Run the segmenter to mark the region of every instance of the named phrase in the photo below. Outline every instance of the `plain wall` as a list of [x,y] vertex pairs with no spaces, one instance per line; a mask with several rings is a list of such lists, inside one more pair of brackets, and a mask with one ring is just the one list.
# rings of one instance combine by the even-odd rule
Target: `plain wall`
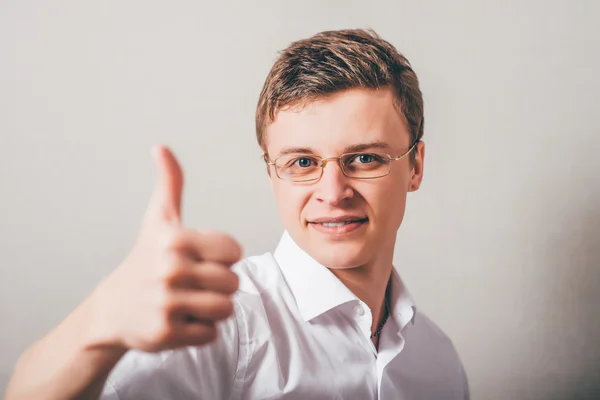
[[3,0],[0,4],[0,388],[3,393],[17,357],[31,344],[59,322],[124,258],[134,239],[156,175],[148,150],[157,141],[171,145],[185,169],[184,222],[190,226],[223,229],[238,238],[248,256],[272,250],[283,232],[254,134],[254,110],[263,81],[279,50],[291,42],[324,30],[354,27],[373,28],[408,57],[420,78],[426,105],[425,142],[427,146],[424,183],[420,191],[409,195],[406,218],[399,232],[395,262],[419,308],[437,322],[454,341],[468,373],[474,399],[584,399],[600,393],[600,99],[600,2],[596,1],[351,1],[347,0],[287,2],[113,1],[92,2]]

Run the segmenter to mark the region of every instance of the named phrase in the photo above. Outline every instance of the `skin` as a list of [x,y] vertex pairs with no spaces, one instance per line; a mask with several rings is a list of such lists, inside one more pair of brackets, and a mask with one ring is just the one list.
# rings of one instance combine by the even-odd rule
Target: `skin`
[[[186,228],[181,218],[181,201],[184,175],[177,160],[167,147],[159,146],[153,152],[159,172],[156,187],[147,210],[136,242],[128,255],[65,320],[24,352],[17,363],[5,395],[6,400],[41,398],[68,399],[96,399],[110,371],[128,350],[137,349],[152,352],[208,343],[216,339],[215,324],[233,313],[232,296],[238,288],[238,277],[229,267],[241,258],[241,247],[231,236],[217,232]],[[300,246],[330,270],[373,310],[373,330],[379,324],[385,290],[390,275],[396,232],[402,222],[407,193],[418,189],[422,178],[424,148],[421,142],[417,148],[414,166],[410,164],[408,157],[392,163],[391,173],[386,177],[369,181],[346,178],[335,163],[328,163],[321,180],[310,184],[298,184],[280,180],[271,174],[271,181],[285,227]],[[396,156],[407,150],[410,142],[405,122],[394,106],[390,90],[371,91],[351,90],[313,103],[299,112],[283,109],[268,128],[266,145],[269,155],[276,155],[286,146],[310,147],[321,156],[338,156],[349,145],[375,140],[388,143],[390,154]],[[313,230],[307,220],[350,212],[363,214],[369,221],[351,235],[331,238]]]
[[[371,308],[373,316],[372,332],[383,317],[384,296],[391,272],[396,235],[404,216],[407,194],[419,189],[422,180],[425,149],[421,141],[415,149],[415,160],[412,164],[409,156],[392,162],[390,173],[384,177],[367,180],[346,177],[337,162],[328,162],[320,180],[308,183],[292,182],[277,178],[273,165],[269,170],[269,177],[284,226],[298,245],[319,262],[327,267],[354,293]],[[336,157],[347,151],[349,146],[378,141],[388,145],[384,148],[368,148],[364,151],[384,152],[396,157],[403,154],[412,144],[406,120],[394,104],[394,96],[391,89],[369,90],[360,88],[343,91],[311,103],[300,109],[293,107],[280,110],[266,131],[265,148],[270,160],[275,160],[286,148],[310,148],[314,155],[324,157]],[[331,235],[320,232],[309,222],[319,218],[349,215],[367,216],[368,221],[351,233],[344,235]]]
[[33,399],[97,399],[111,370],[127,351],[133,349],[154,352],[188,346],[204,345],[216,339],[217,333],[216,323],[230,316],[233,312],[232,297],[238,287],[238,277],[229,267],[241,258],[241,246],[229,235],[212,231],[202,231],[185,227],[181,218],[181,202],[183,187],[183,174],[177,159],[168,148],[157,146],[153,152],[158,171],[158,179],[137,239],[129,254],[117,268],[99,284],[85,300],[55,328],[25,351],[19,359],[5,395],[5,400]]

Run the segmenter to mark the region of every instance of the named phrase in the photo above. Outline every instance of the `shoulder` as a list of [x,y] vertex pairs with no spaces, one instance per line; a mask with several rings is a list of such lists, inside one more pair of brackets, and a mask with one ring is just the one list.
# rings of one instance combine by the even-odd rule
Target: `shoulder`
[[227,398],[236,387],[240,358],[245,360],[248,356],[248,349],[246,345],[255,331],[264,332],[267,321],[263,305],[263,296],[268,296],[272,288],[277,287],[281,279],[278,267],[270,252],[262,255],[245,258],[231,267],[239,275],[240,282],[239,289],[234,296],[234,315],[219,323],[219,332],[217,340],[206,345],[185,347],[153,353],[147,353],[135,350],[129,351],[111,372],[102,399],[112,399],[117,394],[120,399],[146,398],[150,399],[169,398],[191,399],[199,397],[214,398]]
[[414,361],[413,368],[422,369],[422,373],[446,387],[464,394],[459,398],[468,398],[469,391],[467,378],[461,358],[451,338],[430,318],[422,312],[418,311],[415,316],[413,324],[409,324],[402,334],[406,339],[405,355]]
[[239,278],[239,287],[234,296],[236,316],[239,327],[242,331],[247,323],[260,325],[260,320],[267,320],[267,313],[281,312],[290,306],[283,300],[282,295],[288,287],[284,277],[272,253],[265,253],[261,255],[248,257],[235,264],[232,268]]
[[414,345],[415,350],[426,354],[423,355],[430,355],[439,361],[456,365],[461,364],[459,355],[452,340],[435,322],[421,311],[417,311],[414,319],[414,323],[406,333],[406,341]]
[[415,316],[414,329],[419,332],[419,336],[421,336],[423,340],[427,340],[435,345],[454,349],[452,341],[448,335],[430,318],[424,313],[420,311],[417,311]]
[[117,398],[121,400],[136,399],[162,399],[173,398],[182,399],[211,398],[227,398],[235,386],[235,377],[238,366],[238,331],[235,318],[229,318],[219,323],[219,333],[216,341],[200,346],[189,346],[151,353],[131,349],[119,362],[110,373],[101,399],[112,399]]
[[251,256],[243,259],[232,266],[232,270],[239,276],[240,280],[238,294],[245,295],[260,295],[274,288],[279,284],[283,278],[278,265],[272,253],[265,253],[261,255]]
[[293,303],[290,298],[287,284],[276,261],[271,253],[264,254],[243,259],[232,267],[239,278],[239,287],[234,296],[235,318],[240,337],[241,350],[247,339],[255,344],[268,342],[272,334],[270,323],[275,315],[289,314],[293,312]]

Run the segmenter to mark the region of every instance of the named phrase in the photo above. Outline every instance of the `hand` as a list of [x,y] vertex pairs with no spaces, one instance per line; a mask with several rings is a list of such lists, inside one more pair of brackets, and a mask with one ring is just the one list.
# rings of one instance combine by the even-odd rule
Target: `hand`
[[181,203],[183,184],[183,174],[175,157],[166,147],[158,146],[152,150],[159,172],[159,178],[143,221],[141,232],[132,250],[120,266],[100,284],[93,294],[90,334],[94,342],[126,349],[136,349],[152,352],[192,345],[201,345],[214,340],[217,334],[216,323],[233,314],[232,294],[238,289],[238,276],[229,268],[241,258],[241,248],[235,240],[225,234],[184,228],[181,223]]

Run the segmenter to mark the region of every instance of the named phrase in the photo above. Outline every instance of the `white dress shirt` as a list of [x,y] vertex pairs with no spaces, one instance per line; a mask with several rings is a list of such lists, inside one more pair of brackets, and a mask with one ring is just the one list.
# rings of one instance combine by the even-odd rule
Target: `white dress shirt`
[[390,316],[382,329],[377,352],[370,338],[372,317],[371,310],[328,270],[303,251],[285,231],[275,252],[244,259],[233,267],[240,277],[240,288],[234,297],[235,314],[221,323],[217,341],[203,346],[182,348],[153,354],[136,351],[129,351],[112,371],[101,398],[105,400],[154,399],[356,399],[431,399],[469,399],[467,379],[460,360],[450,339],[430,320],[416,309],[397,272],[393,272],[390,299]]

